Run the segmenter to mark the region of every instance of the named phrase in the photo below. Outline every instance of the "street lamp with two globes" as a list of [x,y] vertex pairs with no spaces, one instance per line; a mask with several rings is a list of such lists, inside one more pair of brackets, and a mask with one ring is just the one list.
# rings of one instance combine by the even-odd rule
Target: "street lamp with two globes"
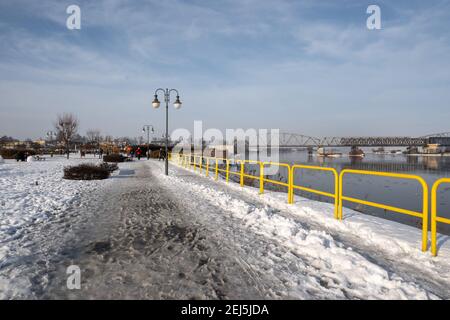
[[160,107],[160,102],[158,99],[158,92],[162,92],[164,96],[164,100],[166,104],[166,124],[165,147],[165,175],[168,175],[168,152],[169,146],[168,123],[168,114],[170,99],[170,94],[173,92],[177,93],[176,94],[176,99],[173,105],[175,109],[180,109],[182,105],[182,103],[180,100],[178,91],[175,89],[166,89],[158,88],[155,92],[154,99],[152,103],[152,107],[156,109]]

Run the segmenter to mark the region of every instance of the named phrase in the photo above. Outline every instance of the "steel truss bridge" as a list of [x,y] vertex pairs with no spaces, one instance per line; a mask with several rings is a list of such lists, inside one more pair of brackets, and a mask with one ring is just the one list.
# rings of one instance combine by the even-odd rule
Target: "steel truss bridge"
[[[442,146],[450,146],[450,132],[435,134],[419,137],[352,137],[330,137],[318,138],[294,133],[284,132],[279,132],[279,148],[299,148],[322,147],[422,147],[431,144],[438,144]],[[271,137],[269,133],[265,142],[260,136],[259,146],[266,144],[267,146],[275,145],[271,143]]]

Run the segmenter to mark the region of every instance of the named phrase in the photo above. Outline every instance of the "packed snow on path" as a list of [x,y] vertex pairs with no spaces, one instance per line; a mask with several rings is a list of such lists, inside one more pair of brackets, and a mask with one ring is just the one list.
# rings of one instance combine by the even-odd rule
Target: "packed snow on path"
[[[346,210],[344,222],[333,220],[331,205],[298,198],[295,205],[286,205],[286,194],[271,192],[259,195],[256,189],[205,177],[191,171],[171,165],[170,176],[165,177],[162,162],[151,160],[120,164],[120,171],[106,181],[87,182],[62,180],[62,167],[68,163],[60,159],[44,163],[36,162],[21,164],[8,162],[0,168],[1,200],[6,204],[1,207],[0,298],[4,298],[161,299],[429,299],[450,298],[449,253],[445,247],[441,248],[440,256],[436,258],[420,251],[420,230]],[[74,263],[82,269],[82,290],[68,290],[66,268]]]

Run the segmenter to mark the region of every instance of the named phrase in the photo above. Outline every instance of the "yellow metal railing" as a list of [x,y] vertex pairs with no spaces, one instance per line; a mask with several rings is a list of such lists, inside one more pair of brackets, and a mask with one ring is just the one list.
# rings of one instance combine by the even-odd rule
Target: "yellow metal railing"
[[[262,162],[261,168],[260,171],[260,193],[264,193],[264,183],[267,182],[272,184],[279,185],[286,187],[287,187],[288,191],[288,203],[290,203],[292,188],[291,177],[292,179],[291,170],[291,166],[285,163],[266,162]],[[264,168],[267,166],[276,166],[280,168],[283,167],[287,169],[288,171],[288,179],[287,183],[271,179],[265,178],[264,175]]]
[[[216,165],[215,169],[216,175],[216,181],[218,178],[218,176],[220,172],[224,172],[225,174],[225,178],[226,182],[229,182],[230,168],[230,163],[229,159],[223,158],[215,158],[216,160]],[[225,163],[225,169],[221,169],[219,166],[219,161],[221,161]]]
[[[214,169],[215,173],[215,178],[217,181],[219,172],[224,172],[226,176],[226,180],[228,183],[230,174],[238,174],[229,170],[230,164],[230,159],[223,158],[209,157],[193,154],[188,154],[186,155],[181,155],[182,160],[181,162],[183,167],[188,168],[193,168],[194,172],[198,170],[201,174],[203,169],[205,170],[205,176],[209,176],[211,165],[211,160],[215,165]],[[225,162],[225,169],[219,168],[219,161]]]
[[[347,201],[383,209],[395,212],[409,215],[423,219],[422,220],[422,251],[427,251],[428,231],[428,186],[424,179],[419,176],[407,174],[368,171],[348,169],[341,170],[339,181],[339,203],[338,216],[341,221],[343,217],[343,201]],[[402,179],[415,180],[419,182],[422,186],[423,193],[422,204],[422,211],[418,212],[402,208],[381,204],[373,202],[350,197],[343,195],[343,188],[344,176],[348,174],[378,176]]]
[[[429,203],[428,192],[428,185],[422,177],[416,175],[346,169],[342,170],[339,175],[336,169],[328,167],[313,166],[305,165],[291,165],[284,163],[265,162],[248,160],[234,160],[225,158],[205,157],[194,154],[183,154],[178,157],[178,164],[186,168],[190,168],[194,167],[195,172],[198,168],[201,174],[203,166],[203,161],[205,158],[205,173],[208,177],[211,170],[211,165],[214,165],[215,179],[218,179],[219,172],[224,173],[226,182],[229,182],[230,175],[238,175],[240,178],[240,185],[244,187],[244,178],[254,179],[259,181],[259,193],[264,194],[264,184],[269,183],[283,186],[287,188],[288,198],[288,204],[294,204],[294,190],[300,190],[328,197],[334,199],[334,217],[340,220],[343,220],[343,202],[346,201],[360,204],[409,215],[422,219],[422,251],[427,251],[428,233],[428,207]],[[418,181],[422,187],[422,211],[416,211],[359,199],[344,195],[343,185],[345,176],[350,175],[362,175],[377,176]],[[334,177],[334,193],[323,191],[294,184],[295,173],[300,170],[326,171],[332,173]],[[436,206],[437,190],[440,184],[445,183],[450,183],[450,178],[444,178],[439,180],[433,185],[432,194],[432,219],[431,223],[432,233],[432,254],[436,256],[436,224],[439,222],[450,224],[450,219],[438,217],[436,211]],[[264,172],[266,166],[276,166],[286,168],[288,173],[288,181],[284,182],[271,179],[265,177]],[[259,176],[252,175],[245,172],[245,166],[249,164],[259,165]],[[240,165],[239,170],[235,171],[230,170],[230,162]],[[219,168],[219,161],[225,164],[225,168]]]
[[437,216],[437,192],[440,185],[446,183],[446,184],[450,183],[450,178],[441,178],[434,183],[432,187],[431,196],[431,238],[432,236],[431,245],[431,251],[433,256],[437,256],[437,222],[448,224],[450,224],[450,219],[445,218]]
[[[247,178],[257,180],[259,181],[259,191],[261,195],[264,191],[264,178],[263,174],[264,170],[264,166],[262,162],[258,161],[250,160],[238,160],[237,162],[241,164],[240,171],[240,184],[242,188],[244,185],[244,179]],[[245,173],[245,164],[251,164],[258,165],[259,167],[259,174],[258,176],[254,176],[247,173]]]
[[[339,177],[336,169],[328,167],[313,166],[305,165],[293,165],[291,171],[292,176],[291,181],[292,186],[291,197],[289,203],[294,204],[294,189],[296,189],[316,194],[332,198],[334,199],[335,208],[334,211],[334,216],[337,220],[338,216],[339,198],[338,188],[339,190]],[[295,173],[296,169],[310,170],[325,171],[331,172],[334,176],[334,193],[330,193],[319,190],[297,185],[294,184]]]

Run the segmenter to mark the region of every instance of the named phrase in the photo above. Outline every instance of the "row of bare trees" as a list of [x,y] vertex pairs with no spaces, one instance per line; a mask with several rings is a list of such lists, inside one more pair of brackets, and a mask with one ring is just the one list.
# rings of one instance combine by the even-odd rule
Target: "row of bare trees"
[[[73,114],[67,113],[63,113],[65,114],[58,115],[55,123],[54,124],[56,130],[57,140],[62,143],[66,151],[67,157],[68,159],[70,155],[70,146],[78,135],[79,123],[78,119]],[[102,137],[100,131],[96,129],[91,129],[86,132],[86,141],[91,145],[100,148],[100,144],[103,140],[103,142],[111,143],[116,140],[112,136],[108,135]],[[133,144],[138,143],[129,138],[125,137],[119,140],[125,141],[129,144]]]
[[[70,146],[74,139],[77,135],[79,126],[79,122],[77,118],[72,114],[68,113],[63,113],[65,114],[58,115],[56,121],[54,125],[56,130],[57,140],[61,142],[64,146],[67,154],[67,159],[69,159],[70,153]],[[99,130],[91,129],[86,132],[86,137],[89,144],[99,146],[102,139],[101,135]],[[106,141],[113,138],[108,136],[103,139]]]

